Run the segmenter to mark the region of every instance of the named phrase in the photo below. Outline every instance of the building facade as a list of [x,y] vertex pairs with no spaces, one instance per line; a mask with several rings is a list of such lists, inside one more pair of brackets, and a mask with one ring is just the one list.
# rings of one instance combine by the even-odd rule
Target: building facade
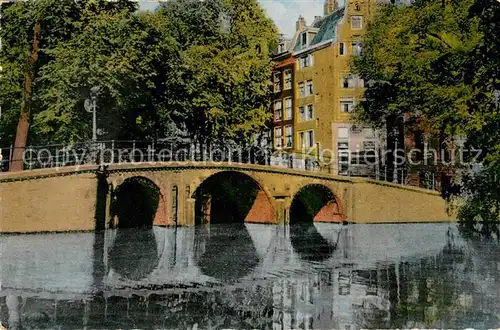
[[287,48],[291,42],[283,38],[280,41],[278,50],[275,54],[275,65],[272,76],[272,83],[273,99],[272,103],[273,119],[272,131],[273,141],[273,148],[280,150],[288,150],[290,151],[295,149],[294,127],[295,123],[294,109],[295,105],[295,90],[293,87],[295,66],[293,58]]
[[[292,40],[288,42],[286,50],[288,64],[293,60],[292,80],[292,121],[287,122],[288,128],[284,128],[284,142],[287,136],[293,135],[291,146],[281,141],[279,129],[273,132],[273,147],[277,150],[285,150],[291,152],[295,158],[303,159],[314,158],[321,169],[335,174],[368,176],[375,175],[379,146],[383,144],[381,135],[370,127],[353,123],[351,113],[363,95],[364,81],[352,73],[349,66],[352,56],[359,56],[363,50],[362,39],[368,19],[375,9],[375,0],[346,1],[345,7],[340,7],[336,0],[326,0],[323,17],[317,16],[310,26],[301,16],[296,23],[296,31]],[[277,56],[277,68],[283,60],[282,56]]]

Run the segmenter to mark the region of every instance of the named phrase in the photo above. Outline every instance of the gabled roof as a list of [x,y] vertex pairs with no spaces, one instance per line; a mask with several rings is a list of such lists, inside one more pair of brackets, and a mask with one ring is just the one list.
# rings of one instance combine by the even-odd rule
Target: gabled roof
[[[326,44],[330,41],[335,41],[337,36],[337,26],[342,19],[344,18],[345,8],[343,7],[320,19],[315,19],[313,26],[308,27],[301,31],[297,31],[294,37],[294,44],[293,51],[300,53],[314,47]],[[307,31],[315,33],[315,35],[313,39],[310,43],[308,47],[304,48],[303,49],[300,41],[298,37],[300,33],[304,32]]]
[[319,31],[314,38],[310,44],[310,46],[324,42],[328,40],[332,40],[336,39],[337,27],[338,23],[343,19],[345,10],[343,7],[333,12],[315,23],[314,28],[318,28]]
[[293,51],[297,51],[305,48],[302,45],[302,41],[298,36],[299,35],[305,32],[308,33],[313,33],[316,35],[319,31],[319,29],[318,28],[310,27],[306,27],[304,30],[300,31],[298,32],[300,32],[297,36],[296,41]]

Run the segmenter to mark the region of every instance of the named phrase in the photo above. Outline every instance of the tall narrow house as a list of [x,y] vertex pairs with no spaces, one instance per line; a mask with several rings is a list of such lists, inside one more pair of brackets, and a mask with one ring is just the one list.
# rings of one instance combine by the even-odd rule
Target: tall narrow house
[[[280,130],[275,128],[273,132],[273,148],[278,149],[289,149],[298,159],[313,158],[318,159],[322,170],[335,174],[348,175],[374,175],[378,142],[380,138],[375,130],[368,126],[353,124],[351,113],[363,94],[364,81],[351,72],[349,65],[351,57],[360,55],[363,50],[362,37],[365,32],[366,22],[375,9],[375,0],[346,0],[346,4],[341,7],[337,0],[325,0],[323,17],[316,17],[311,25],[307,25],[303,17],[299,17],[296,26],[296,32],[286,51],[288,64],[293,58],[292,81],[292,92],[282,100],[281,104],[292,105],[292,114],[286,118],[293,119]],[[275,124],[283,120],[280,114],[280,101],[273,107]],[[284,58],[277,57],[277,68]],[[285,101],[286,97],[292,97],[292,101]]]

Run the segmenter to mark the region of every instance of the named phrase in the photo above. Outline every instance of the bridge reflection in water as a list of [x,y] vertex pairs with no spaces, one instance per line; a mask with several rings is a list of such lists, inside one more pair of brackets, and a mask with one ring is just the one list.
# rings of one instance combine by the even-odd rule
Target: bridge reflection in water
[[214,329],[223,328],[296,329],[377,327],[381,328],[410,327],[495,327],[500,321],[498,250],[483,242],[464,241],[453,227],[446,225],[356,225],[312,224],[299,227],[290,227],[242,224],[238,226],[216,225],[174,229],[168,228],[118,229],[95,233],[4,236],[0,238],[2,245],[2,287],[0,293],[0,319],[9,329],[98,328],[139,328],[143,329],[188,328]]

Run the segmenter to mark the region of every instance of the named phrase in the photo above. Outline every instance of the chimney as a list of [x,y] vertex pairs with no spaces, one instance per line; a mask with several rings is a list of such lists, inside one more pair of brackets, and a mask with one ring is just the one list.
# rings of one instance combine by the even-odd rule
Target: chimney
[[325,0],[324,9],[324,14],[325,16],[335,11],[339,8],[338,0]]
[[300,31],[303,30],[306,26],[306,22],[303,16],[301,15],[300,15],[296,23],[296,31]]

